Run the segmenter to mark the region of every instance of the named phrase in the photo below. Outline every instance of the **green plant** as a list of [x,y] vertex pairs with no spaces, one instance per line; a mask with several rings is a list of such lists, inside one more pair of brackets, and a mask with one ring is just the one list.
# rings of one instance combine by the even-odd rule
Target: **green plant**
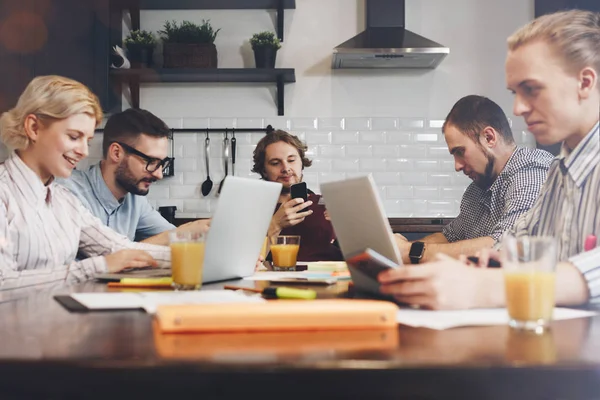
[[156,39],[152,33],[148,31],[144,30],[135,30],[131,31],[124,41],[126,46],[135,45],[154,47],[156,44]]
[[203,20],[200,25],[187,21],[183,21],[180,25],[175,21],[167,21],[164,23],[163,30],[158,31],[160,32],[162,40],[166,43],[182,43],[193,44],[214,43],[217,34],[221,29],[214,30],[211,25],[209,20]]
[[265,31],[258,33],[254,34],[250,39],[250,43],[253,49],[260,47],[271,47],[277,49],[281,48],[281,44],[279,38],[275,36],[274,32]]

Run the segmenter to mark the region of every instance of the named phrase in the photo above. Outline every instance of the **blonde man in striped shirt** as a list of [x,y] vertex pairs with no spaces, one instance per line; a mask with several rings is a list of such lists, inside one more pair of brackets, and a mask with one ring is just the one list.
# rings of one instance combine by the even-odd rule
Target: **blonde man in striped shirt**
[[[559,264],[557,270],[557,284],[556,301],[558,305],[578,305],[588,303],[600,303],[600,247],[585,252],[584,245],[587,237],[600,236],[600,38],[600,13],[573,10],[539,17],[519,30],[508,39],[509,50],[506,65],[507,87],[515,94],[514,113],[524,118],[529,130],[540,144],[548,145],[562,142],[561,154],[554,160],[536,203],[515,226],[516,235],[548,235],[558,238]],[[408,267],[381,274],[382,292],[393,295],[400,301],[430,308],[464,308],[501,306],[505,303],[502,271],[495,269],[474,268],[440,255],[441,260],[416,267]],[[487,266],[488,254],[481,260]]]
[[[9,157],[0,167],[0,291],[53,282],[76,282],[93,278],[96,273],[115,272],[129,267],[156,266],[169,267],[170,255],[167,247],[132,242],[107,227],[87,210],[67,189],[54,183],[55,177],[69,177],[77,163],[88,155],[88,144],[102,118],[102,112],[97,98],[87,87],[76,81],[58,76],[41,76],[32,80],[20,97],[16,106],[0,116],[0,138],[12,152]],[[78,253],[87,258],[81,261],[74,261]]]

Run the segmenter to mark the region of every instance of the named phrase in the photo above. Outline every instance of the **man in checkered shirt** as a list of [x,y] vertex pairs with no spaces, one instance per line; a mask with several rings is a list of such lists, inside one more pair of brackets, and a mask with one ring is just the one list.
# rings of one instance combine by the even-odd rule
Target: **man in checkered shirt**
[[459,100],[450,111],[442,128],[450,153],[454,157],[456,172],[461,171],[473,180],[463,195],[459,215],[439,233],[427,236],[415,244],[407,241],[402,235],[395,235],[405,263],[417,263],[432,260],[437,253],[443,253],[456,257],[462,254],[472,255],[482,248],[491,247],[498,241],[504,232],[511,229],[518,218],[533,206],[553,158],[551,154],[542,150],[516,146],[507,117],[497,104],[486,97],[471,95]]

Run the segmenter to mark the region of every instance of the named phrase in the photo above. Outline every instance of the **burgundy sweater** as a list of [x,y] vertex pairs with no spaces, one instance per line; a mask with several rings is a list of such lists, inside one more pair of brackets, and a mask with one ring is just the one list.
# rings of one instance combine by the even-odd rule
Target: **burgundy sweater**
[[[300,224],[283,229],[279,235],[297,235],[301,236],[298,261],[343,261],[344,259],[339,248],[331,243],[335,236],[334,230],[332,224],[324,218],[325,205],[318,205],[321,195],[316,194],[309,192],[308,199],[314,203],[303,211],[312,210],[314,213],[305,218]],[[277,211],[282,204],[278,204],[275,211]]]

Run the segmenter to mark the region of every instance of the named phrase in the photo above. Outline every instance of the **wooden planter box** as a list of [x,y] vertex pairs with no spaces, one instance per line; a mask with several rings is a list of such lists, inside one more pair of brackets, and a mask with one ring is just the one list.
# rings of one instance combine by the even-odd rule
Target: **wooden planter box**
[[169,43],[165,43],[163,47],[164,65],[165,68],[217,68],[217,50],[215,44],[191,44]]

